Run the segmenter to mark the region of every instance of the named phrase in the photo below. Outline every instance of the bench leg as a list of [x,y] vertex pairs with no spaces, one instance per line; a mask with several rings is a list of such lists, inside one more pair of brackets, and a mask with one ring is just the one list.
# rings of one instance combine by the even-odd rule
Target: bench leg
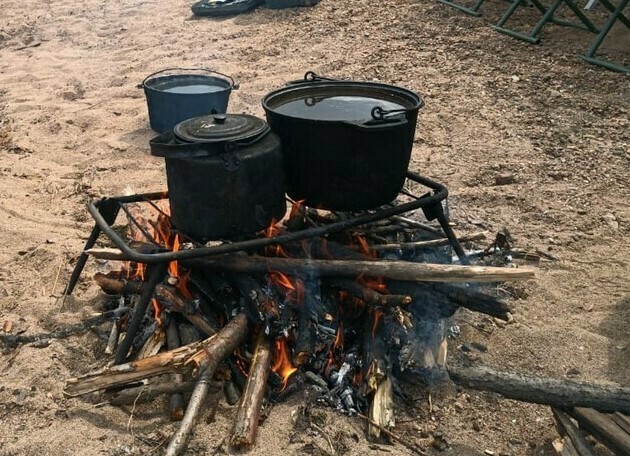
[[460,4],[458,4],[448,0],[436,0],[441,3],[449,6],[465,13],[473,16],[480,17],[481,13],[478,11],[484,2],[486,0],[478,0],[473,7],[469,8]]
[[607,8],[611,9],[612,13],[595,39],[587,51],[585,55],[581,56],[582,59],[589,63],[609,69],[613,71],[624,73],[630,73],[630,67],[628,67],[621,65],[595,57],[596,51],[603,41],[618,18],[621,19],[624,24],[628,27],[628,21],[622,13],[624,9],[627,5],[629,0],[621,0],[617,7],[613,11],[610,7],[610,3],[600,0]]

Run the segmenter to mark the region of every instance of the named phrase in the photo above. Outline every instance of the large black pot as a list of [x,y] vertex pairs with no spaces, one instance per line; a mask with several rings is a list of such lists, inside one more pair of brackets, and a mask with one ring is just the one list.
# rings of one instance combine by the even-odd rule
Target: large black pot
[[297,200],[305,199],[308,206],[343,211],[350,211],[374,208],[392,201],[403,186],[410,158],[418,113],[423,104],[422,99],[412,91],[399,87],[377,83],[331,80],[307,73],[305,80],[292,83],[265,96],[263,100],[263,107],[272,130],[280,136],[282,142],[288,195]]
[[282,156],[280,140],[269,128],[265,121],[249,115],[214,114],[186,120],[175,126],[173,130],[160,135],[150,141],[152,155],[165,157],[171,216],[174,226],[194,239],[202,241],[221,238],[234,238],[253,233],[269,226],[273,219],[278,220],[282,218],[286,210],[284,178],[282,170]]

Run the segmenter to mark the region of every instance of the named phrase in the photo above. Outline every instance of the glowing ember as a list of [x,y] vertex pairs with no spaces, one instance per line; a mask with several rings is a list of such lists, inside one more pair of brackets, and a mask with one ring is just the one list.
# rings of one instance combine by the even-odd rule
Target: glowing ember
[[278,374],[283,379],[282,390],[285,390],[289,377],[299,369],[293,366],[290,360],[289,352],[286,339],[279,339],[275,341],[275,360],[271,370]]
[[362,274],[357,277],[356,282],[368,288],[378,292],[382,294],[389,294],[389,291],[382,277],[374,277],[368,278]]

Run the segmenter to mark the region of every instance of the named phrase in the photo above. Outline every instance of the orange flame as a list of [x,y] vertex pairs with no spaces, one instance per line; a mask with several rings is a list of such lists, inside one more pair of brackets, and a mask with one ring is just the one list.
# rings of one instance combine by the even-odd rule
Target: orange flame
[[[262,231],[263,237],[268,238],[276,236],[282,233],[282,228],[274,218],[272,220],[269,227]],[[272,256],[288,258],[289,256],[280,245],[273,245],[265,247],[264,251],[267,256]]]
[[337,365],[335,357],[336,351],[343,351],[344,342],[343,329],[343,325],[341,321],[339,323],[333,344],[331,345],[326,365],[324,369],[325,374],[327,375],[329,374],[328,369],[333,365]]
[[275,360],[271,370],[278,374],[283,380],[281,391],[286,388],[289,377],[299,369],[293,366],[290,360],[287,343],[286,339],[279,339],[275,341]]
[[154,313],[154,317],[159,326],[160,324],[161,326],[161,318],[160,320],[162,309],[157,299],[153,298],[151,300],[151,305],[152,303]]
[[370,249],[370,247],[368,243],[363,236],[359,235],[356,235],[355,238],[359,245],[361,252],[367,256],[374,257],[376,256],[374,252]]
[[292,218],[298,215],[304,204],[305,199],[301,199],[303,200],[298,200],[293,203],[291,209],[290,213],[289,218]]
[[362,274],[357,277],[356,282],[368,288],[383,294],[389,294],[389,291],[382,277],[376,277],[368,278]]
[[329,250],[328,241],[326,238],[322,239],[322,248],[321,246],[322,253],[325,259],[334,259],[332,255]]
[[372,314],[373,321],[371,333],[373,338],[375,337],[375,333],[381,320],[384,315],[384,313],[383,312],[378,310],[374,310]]
[[284,291],[286,300],[290,302],[298,303],[303,301],[305,292],[305,287],[303,282],[296,278],[294,281],[283,273],[277,271],[273,271],[268,274],[269,281],[275,285],[283,291]]
[[[175,278],[179,278],[178,263],[177,261],[173,261],[169,263],[168,274],[169,272],[170,276]],[[178,234],[176,234],[173,241],[172,251],[175,252],[179,251],[180,243]]]
[[268,276],[271,282],[280,287],[286,290],[295,290],[295,287],[289,278],[289,277],[282,273],[277,271],[273,271],[268,274]]

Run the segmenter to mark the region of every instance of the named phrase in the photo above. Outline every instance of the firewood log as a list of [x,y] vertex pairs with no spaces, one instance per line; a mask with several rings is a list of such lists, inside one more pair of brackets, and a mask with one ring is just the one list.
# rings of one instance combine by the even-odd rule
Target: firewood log
[[496,370],[485,366],[465,367],[453,365],[448,365],[448,372],[450,377],[455,383],[465,387],[498,393],[508,398],[528,402],[549,405],[564,409],[574,407],[589,407],[604,412],[613,412],[630,413],[630,388],[586,383],[573,381],[539,377]]
[[402,261],[362,261],[340,260],[323,260],[272,258],[249,256],[226,255],[221,257],[199,260],[190,260],[183,263],[204,267],[208,269],[250,274],[277,271],[294,275],[306,275],[344,277],[356,278],[360,275],[382,277],[388,279],[407,281],[449,282],[494,282],[514,280],[525,280],[534,278],[535,270],[531,268],[510,268],[475,266],[417,263]]
[[588,430],[596,439],[611,449],[618,455],[622,455],[626,456],[630,455],[630,434],[628,434],[611,419],[610,417],[590,408],[576,407],[568,413],[575,418],[579,423],[581,428]]
[[123,364],[106,367],[68,380],[64,392],[66,396],[73,397],[104,389],[136,382],[143,379],[171,372],[187,373],[191,371],[200,371],[211,362],[219,364],[216,358],[223,358],[232,350],[237,347],[247,334],[247,318],[244,314],[240,314],[235,317],[218,333],[203,341],[194,343],[147,358]]
[[272,359],[272,354],[271,343],[262,330],[258,337],[257,345],[249,373],[245,389],[242,396],[234,423],[231,440],[231,444],[238,448],[251,448],[255,442],[256,435],[262,402],[264,397]]

